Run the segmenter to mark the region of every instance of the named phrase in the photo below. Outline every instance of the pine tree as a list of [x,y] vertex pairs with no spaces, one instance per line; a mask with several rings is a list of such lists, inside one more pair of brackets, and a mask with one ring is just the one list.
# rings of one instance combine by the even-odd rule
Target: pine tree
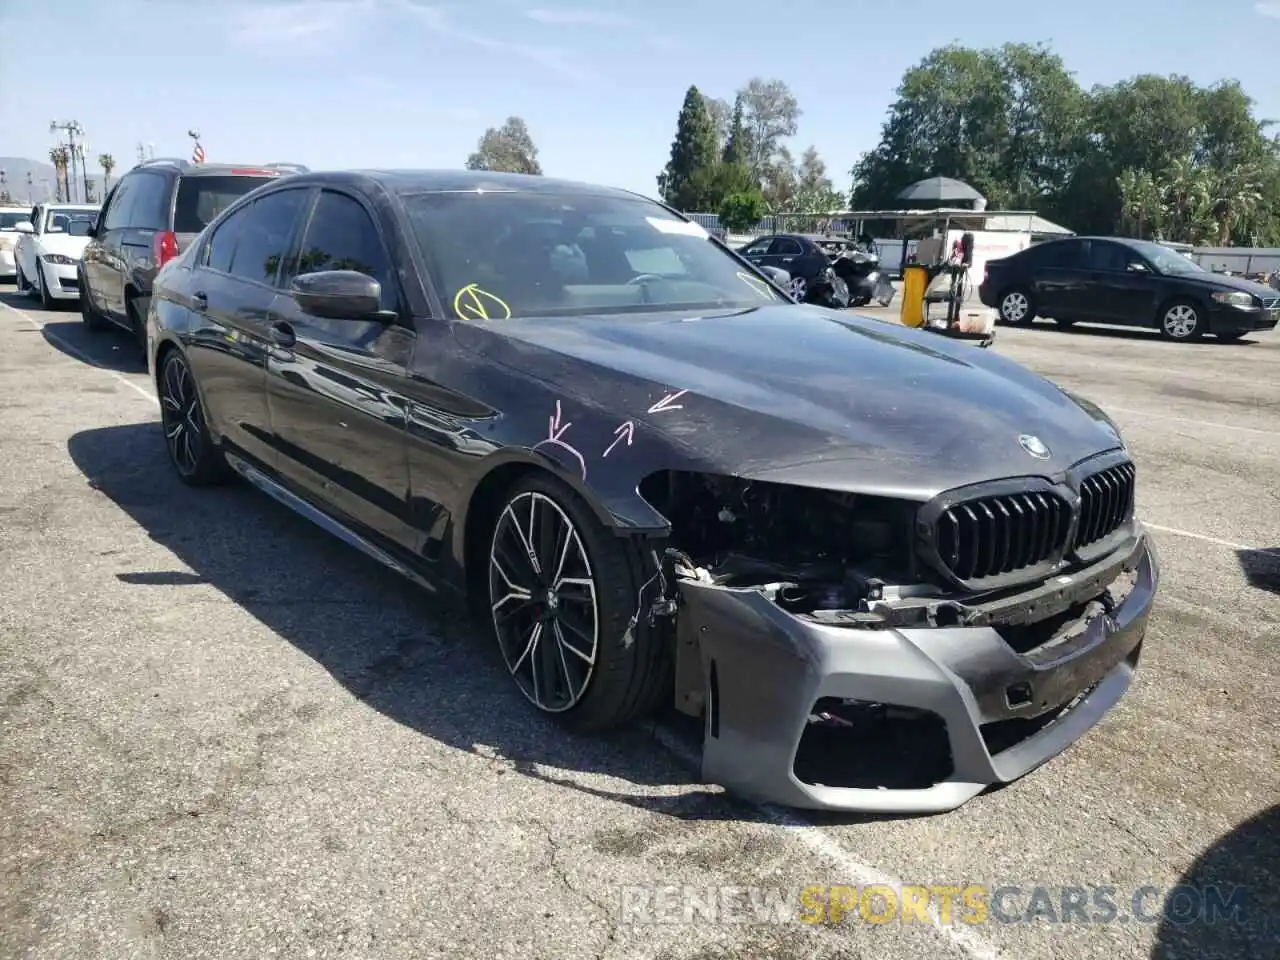
[[742,97],[740,94],[735,100],[727,138],[722,160],[727,165],[742,165],[746,163],[749,156],[749,148],[747,142],[747,132],[744,125],[744,109]]
[[704,211],[713,205],[716,198],[712,194],[712,185],[716,171],[718,156],[717,137],[713,121],[706,108],[705,101],[697,86],[691,86],[687,92],[678,120],[676,135],[672,145],[670,159],[658,182],[663,200],[678,210],[693,212]]

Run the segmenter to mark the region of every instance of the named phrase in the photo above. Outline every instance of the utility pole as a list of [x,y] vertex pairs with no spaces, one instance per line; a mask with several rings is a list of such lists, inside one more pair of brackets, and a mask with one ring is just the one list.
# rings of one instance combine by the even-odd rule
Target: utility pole
[[90,146],[86,140],[82,140],[78,147],[80,155],[81,165],[81,169],[84,191],[84,201],[86,204],[91,202],[90,193],[90,183],[88,173],[88,157],[91,152]]
[[84,135],[84,130],[77,120],[60,123],[55,119],[50,122],[50,132],[64,131],[67,135],[68,139],[69,162],[71,167],[68,179],[68,202],[74,202],[74,186],[76,178],[76,162],[78,150],[75,138],[77,134]]
[[34,193],[33,174],[29,169],[26,175],[26,181],[28,197],[28,203],[34,204]]

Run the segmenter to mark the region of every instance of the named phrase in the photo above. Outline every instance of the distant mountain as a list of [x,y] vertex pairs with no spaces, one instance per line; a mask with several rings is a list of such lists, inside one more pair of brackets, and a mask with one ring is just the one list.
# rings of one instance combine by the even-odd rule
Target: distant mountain
[[[7,191],[14,201],[24,203],[29,201],[34,203],[53,196],[55,189],[55,168],[50,164],[24,158],[8,157],[0,157],[0,171],[4,172],[4,184],[0,188],[0,194]],[[97,179],[101,180],[101,170],[96,171]],[[31,185],[28,189],[28,172],[31,178]]]

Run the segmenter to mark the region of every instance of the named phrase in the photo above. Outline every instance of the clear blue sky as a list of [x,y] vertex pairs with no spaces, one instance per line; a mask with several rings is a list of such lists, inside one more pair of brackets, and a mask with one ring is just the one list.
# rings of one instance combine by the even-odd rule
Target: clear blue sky
[[795,146],[816,145],[841,190],[859,153],[872,147],[902,72],[936,46],[952,41],[989,47],[1010,40],[1050,42],[1086,87],[1142,72],[1185,73],[1200,83],[1238,77],[1265,116],[1280,117],[1280,0],[969,0],[837,0],[796,4],[750,0],[582,0],[570,6],[550,0],[476,0],[437,5],[410,0],[0,0],[0,154],[47,160],[50,118],[80,120],[94,153],[111,152],[122,171],[135,161],[137,141],[154,142],[156,155],[190,155],[189,127],[199,129],[209,160],[302,162],[312,166],[460,167],[483,130],[514,113],[527,119],[547,174],[616,185],[652,194],[669,149],[677,113],[689,83],[726,100],[752,75],[783,79],[804,109]]

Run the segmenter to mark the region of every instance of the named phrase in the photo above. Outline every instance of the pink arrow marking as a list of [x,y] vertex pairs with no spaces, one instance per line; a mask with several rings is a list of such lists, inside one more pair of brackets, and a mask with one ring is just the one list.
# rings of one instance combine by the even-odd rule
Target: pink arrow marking
[[632,445],[634,439],[635,425],[633,421],[627,421],[619,426],[615,431],[616,438],[602,454],[602,458],[607,457],[614,448],[625,439],[627,447]]
[[652,414],[666,410],[671,410],[682,409],[682,405],[673,403],[685,394],[688,390],[681,390],[667,395],[649,408],[647,412]]
[[556,405],[555,415],[549,418],[549,440],[558,441],[571,425],[572,422],[561,424],[562,413],[561,410],[561,402],[557,398]]

